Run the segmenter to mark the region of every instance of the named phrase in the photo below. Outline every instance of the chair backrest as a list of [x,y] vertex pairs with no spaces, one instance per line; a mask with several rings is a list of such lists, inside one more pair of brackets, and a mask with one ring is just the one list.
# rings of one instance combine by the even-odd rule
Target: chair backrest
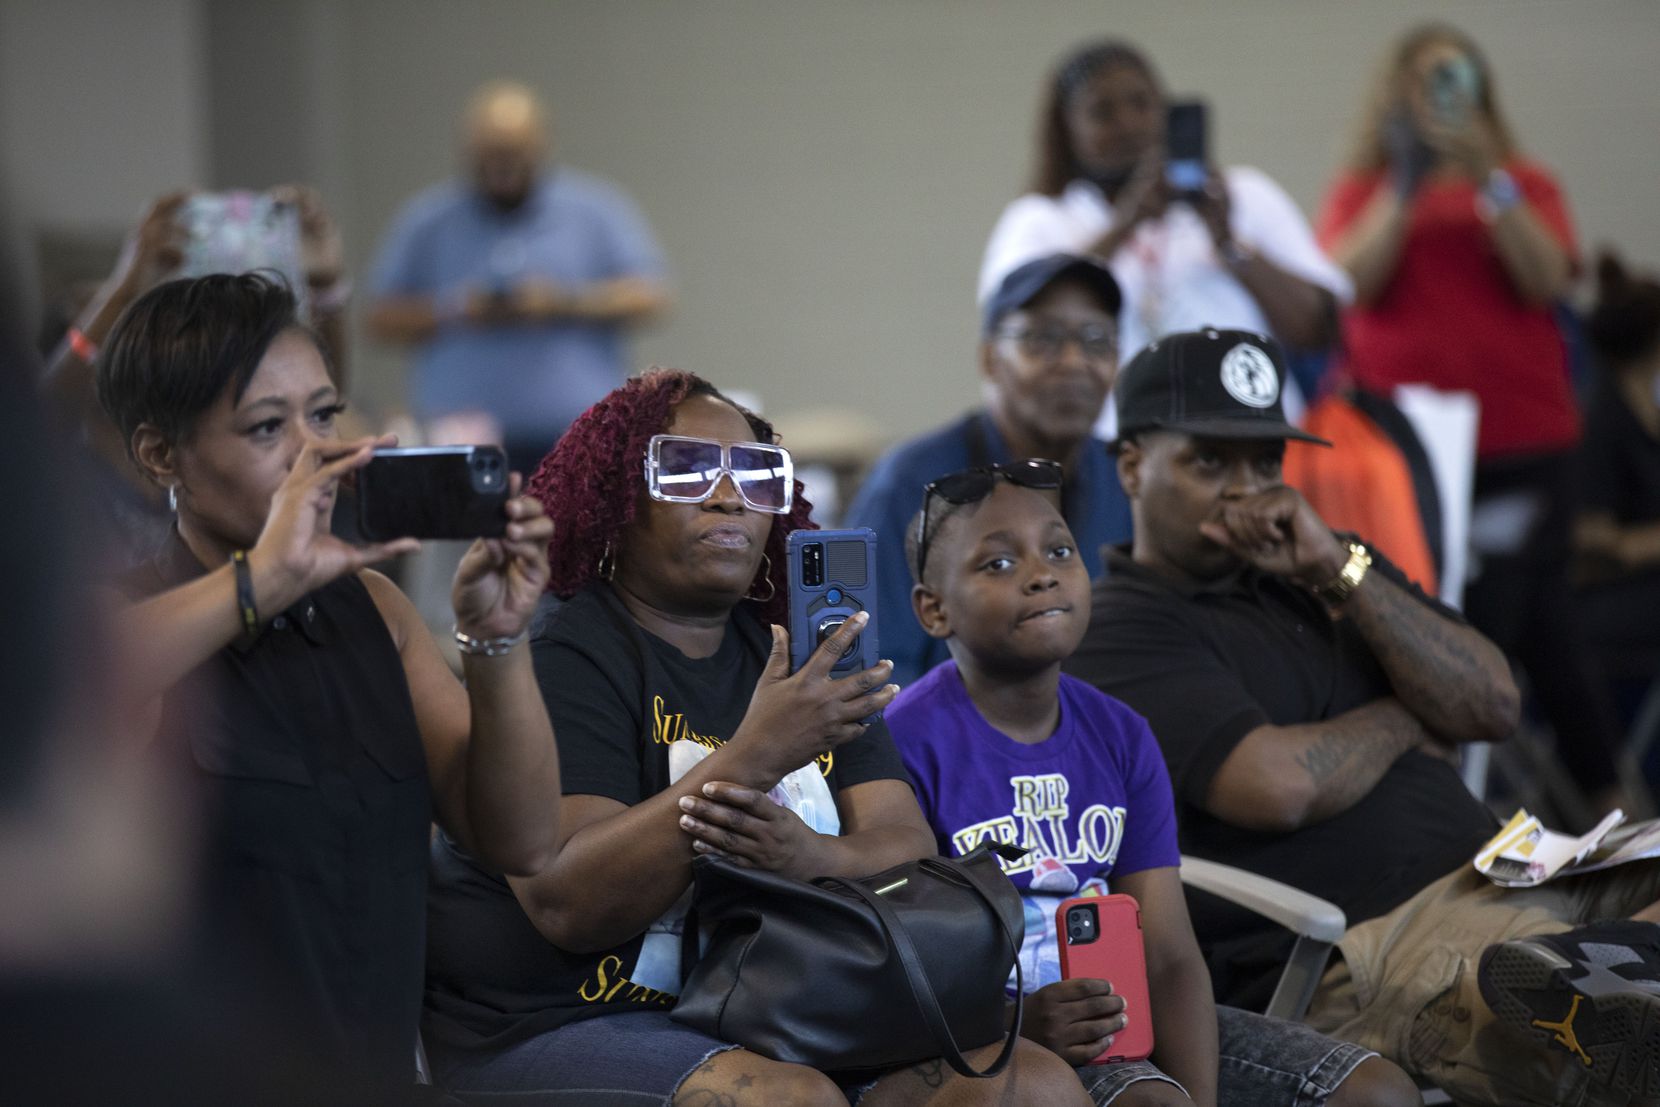
[[1441,537],[1439,595],[1442,601],[1455,608],[1461,607],[1469,563],[1468,547],[1479,420],[1479,402],[1473,393],[1465,391],[1445,391],[1421,384],[1398,385],[1393,396],[1396,407],[1407,417],[1428,457],[1435,476],[1441,511]]
[[[1419,384],[1397,386],[1394,396],[1396,405],[1412,424],[1429,457],[1440,495],[1442,514],[1440,599],[1450,607],[1461,608],[1469,566],[1469,545],[1480,403],[1472,392],[1446,391]],[[1460,767],[1462,780],[1477,799],[1486,799],[1492,750],[1488,743],[1470,743],[1463,748]]]

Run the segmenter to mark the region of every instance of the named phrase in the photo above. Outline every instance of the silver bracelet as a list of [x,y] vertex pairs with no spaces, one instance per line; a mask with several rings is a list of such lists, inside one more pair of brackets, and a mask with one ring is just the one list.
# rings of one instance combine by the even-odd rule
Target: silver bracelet
[[453,631],[453,636],[461,653],[478,656],[493,657],[505,655],[527,638],[528,627],[514,636],[505,636],[489,638],[477,638],[467,634],[456,627]]

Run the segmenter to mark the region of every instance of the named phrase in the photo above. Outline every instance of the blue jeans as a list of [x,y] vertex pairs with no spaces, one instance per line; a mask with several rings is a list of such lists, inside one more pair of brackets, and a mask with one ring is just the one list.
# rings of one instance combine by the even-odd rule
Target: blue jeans
[[[1367,1049],[1325,1037],[1307,1026],[1218,1005],[1219,1062],[1218,1100],[1233,1107],[1320,1107],[1361,1062],[1377,1054]],[[1076,1069],[1096,1105],[1109,1104],[1131,1084],[1143,1080],[1174,1081],[1148,1061]]]

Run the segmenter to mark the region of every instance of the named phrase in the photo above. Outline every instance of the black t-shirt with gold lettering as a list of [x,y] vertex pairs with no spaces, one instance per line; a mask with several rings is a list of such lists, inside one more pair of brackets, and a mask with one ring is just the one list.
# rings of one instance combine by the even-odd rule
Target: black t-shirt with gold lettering
[[[581,592],[541,620],[531,641],[536,672],[557,736],[564,793],[600,795],[632,806],[669,786],[669,743],[681,738],[716,747],[736,733],[765,664],[771,638],[745,607],[736,612],[719,650],[708,658],[694,659],[636,625],[606,585]],[[675,997],[661,967],[648,964],[655,953],[641,934],[600,953],[567,953],[537,933],[500,875],[484,869],[441,834],[434,840],[429,901],[425,1033],[429,1047],[494,1051],[580,1018],[671,1006]],[[874,779],[908,779],[884,724],[878,723],[819,762],[832,792]]]

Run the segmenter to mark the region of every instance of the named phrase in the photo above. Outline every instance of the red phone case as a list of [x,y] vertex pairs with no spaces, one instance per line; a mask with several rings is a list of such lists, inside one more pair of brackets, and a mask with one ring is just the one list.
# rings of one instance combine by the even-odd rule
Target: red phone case
[[[1146,1059],[1153,1052],[1154,1042],[1139,903],[1127,893],[1104,896],[1072,898],[1059,905],[1056,915],[1056,930],[1062,979],[1090,978],[1110,981],[1115,993],[1124,998],[1128,1025],[1114,1039],[1105,1052],[1088,1063],[1099,1064]],[[1070,942],[1066,922],[1067,911],[1076,906],[1094,906],[1097,913],[1097,939],[1077,946]]]

